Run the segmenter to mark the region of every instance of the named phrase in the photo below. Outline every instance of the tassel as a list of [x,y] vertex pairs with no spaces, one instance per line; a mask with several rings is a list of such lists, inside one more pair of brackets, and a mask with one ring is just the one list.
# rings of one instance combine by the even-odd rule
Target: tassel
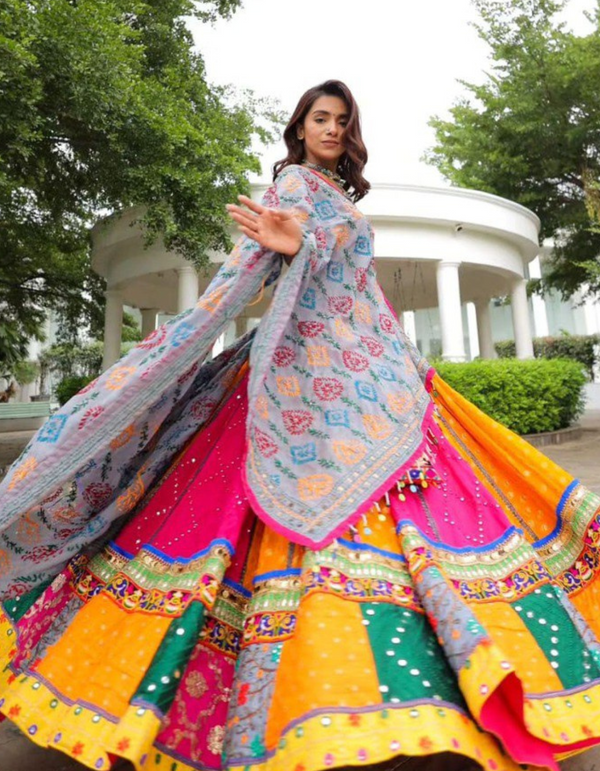
[[362,542],[362,538],[361,538],[358,530],[355,525],[351,525],[350,528],[349,528],[352,534],[352,540],[356,543],[360,543]]
[[256,300],[255,300],[247,305],[247,307],[251,307],[257,304],[263,299],[266,283],[268,276],[263,279],[263,280],[261,288]]

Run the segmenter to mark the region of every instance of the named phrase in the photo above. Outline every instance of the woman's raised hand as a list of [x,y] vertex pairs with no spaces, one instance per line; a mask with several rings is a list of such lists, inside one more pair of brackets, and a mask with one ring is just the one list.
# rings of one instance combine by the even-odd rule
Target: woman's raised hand
[[237,197],[248,209],[243,208],[235,204],[227,204],[226,208],[229,214],[238,224],[238,228],[246,235],[268,249],[287,256],[294,256],[301,247],[303,232],[300,223],[292,210],[284,210],[266,207],[243,195]]

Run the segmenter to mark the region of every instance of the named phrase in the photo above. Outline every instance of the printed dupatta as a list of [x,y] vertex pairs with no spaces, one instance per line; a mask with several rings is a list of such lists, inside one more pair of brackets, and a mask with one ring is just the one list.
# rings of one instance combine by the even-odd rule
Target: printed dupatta
[[[372,231],[365,218],[336,188],[306,168],[294,165],[285,168],[263,198],[263,204],[295,209],[304,229],[302,247],[281,279],[281,256],[243,236],[195,306],[163,325],[48,419],[0,484],[0,595],[19,594],[53,577],[73,554],[110,536],[112,524],[133,511],[195,431],[207,423],[230,388],[242,363],[250,355],[248,446],[246,469],[247,492],[258,515],[296,541],[316,545],[330,541],[368,506],[392,478],[423,451],[424,431],[432,403],[423,385],[429,367],[389,312],[375,278],[372,251]],[[215,340],[264,285],[280,279],[270,307],[256,332],[245,336],[215,360],[201,365]],[[316,408],[307,442],[296,442],[293,405],[296,398]],[[321,367],[317,391],[302,393],[297,368],[309,372],[304,364]],[[341,366],[354,391],[345,397],[336,383]],[[351,482],[352,495],[340,496],[340,487]],[[319,345],[305,344],[316,329]],[[305,474],[292,472],[298,458]],[[336,435],[332,444],[326,436],[332,428]],[[344,442],[344,431],[353,437]]]

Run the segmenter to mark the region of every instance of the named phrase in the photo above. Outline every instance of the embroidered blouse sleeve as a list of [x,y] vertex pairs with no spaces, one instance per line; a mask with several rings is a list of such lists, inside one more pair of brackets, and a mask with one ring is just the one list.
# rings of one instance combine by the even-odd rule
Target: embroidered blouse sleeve
[[329,261],[336,243],[333,231],[327,230],[321,225],[318,211],[320,205],[324,212],[335,212],[330,202],[317,202],[319,185],[316,181],[313,187],[306,176],[307,172],[296,165],[290,165],[283,170],[263,198],[264,205],[282,209],[292,209],[303,230],[303,239],[299,250],[293,259],[308,253],[308,264],[312,273],[322,269]]

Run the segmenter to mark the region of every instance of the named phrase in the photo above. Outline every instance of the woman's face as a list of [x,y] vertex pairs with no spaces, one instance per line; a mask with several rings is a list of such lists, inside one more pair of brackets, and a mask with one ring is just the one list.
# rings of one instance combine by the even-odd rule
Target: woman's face
[[305,159],[312,163],[318,164],[332,171],[336,170],[338,161],[345,150],[344,137],[348,121],[348,109],[346,103],[340,97],[324,95],[317,98],[308,111],[302,124],[298,125],[297,129],[298,137],[304,140]]

